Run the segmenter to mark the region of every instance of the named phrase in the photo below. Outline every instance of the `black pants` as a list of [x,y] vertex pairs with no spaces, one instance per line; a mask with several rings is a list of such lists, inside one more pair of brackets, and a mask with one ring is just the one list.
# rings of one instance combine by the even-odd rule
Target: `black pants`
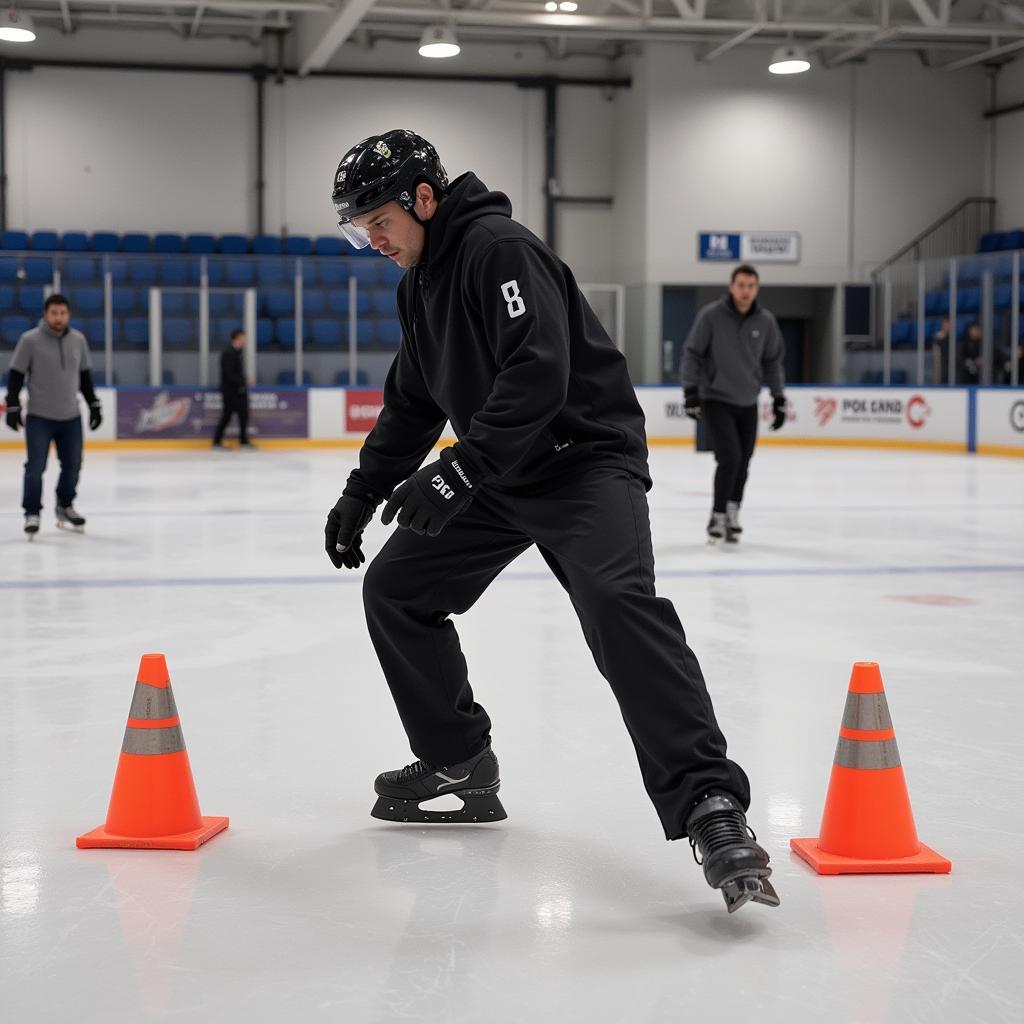
[[23,508],[26,514],[40,514],[42,499],[42,480],[46,465],[51,442],[55,443],[61,470],[56,487],[56,504],[66,507],[72,505],[76,494],[82,460],[83,440],[81,417],[60,421],[29,414],[25,418],[25,434],[27,453],[24,476],[23,495]]
[[[655,595],[653,554],[646,497],[642,483],[618,468],[595,467],[572,479],[559,481],[529,496],[484,492],[435,539],[397,529],[366,571],[363,593],[369,631],[415,755],[433,764],[449,764],[474,755],[488,742],[491,722],[483,707],[475,702],[459,640],[450,615],[466,612],[510,561],[535,543],[575,608],[598,669],[610,683],[635,747],[644,783],[669,840],[682,837],[688,809],[709,789],[724,789],[748,805],[750,787],[742,769],[726,757],[726,742],[718,726],[702,674],[671,602]],[[507,644],[535,642],[509,632]],[[570,720],[560,724],[562,729],[585,727]]]
[[714,400],[707,400],[702,404],[717,465],[714,482],[714,511],[724,513],[728,501],[742,502],[745,484],[747,480],[749,463],[754,451],[757,433],[757,405],[741,406]]
[[223,410],[215,432],[214,443],[220,443],[223,439],[224,433],[233,415],[237,414],[239,423],[240,440],[243,444],[247,442],[248,402],[248,394],[244,391],[240,393],[222,392],[223,404]]

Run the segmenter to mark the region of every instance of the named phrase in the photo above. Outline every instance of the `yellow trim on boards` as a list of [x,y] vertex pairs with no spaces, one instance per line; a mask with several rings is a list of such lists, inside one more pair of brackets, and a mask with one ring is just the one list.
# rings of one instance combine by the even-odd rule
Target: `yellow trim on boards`
[[976,452],[980,454],[1007,457],[1024,458],[1024,446],[996,445],[977,445]]
[[[758,444],[766,444],[770,446],[859,448],[966,453],[966,446],[964,442],[919,441],[911,442],[891,439],[851,438],[823,438],[763,436],[758,436]],[[653,446],[672,445],[693,445],[693,438],[656,438],[648,438],[648,443]]]

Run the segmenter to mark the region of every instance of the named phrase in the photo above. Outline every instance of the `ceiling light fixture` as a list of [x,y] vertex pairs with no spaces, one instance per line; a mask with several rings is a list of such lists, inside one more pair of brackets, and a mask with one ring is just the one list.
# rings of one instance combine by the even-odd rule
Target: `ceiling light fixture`
[[769,68],[770,73],[781,75],[796,74],[805,72],[811,68],[806,52],[802,47],[794,45],[782,45],[775,50]]
[[558,9],[565,13],[575,13],[578,9],[578,3],[573,0],[562,0],[558,4]]
[[429,58],[446,58],[453,57],[459,54],[461,50],[453,28],[447,25],[436,24],[426,27],[422,34],[418,51],[421,56]]
[[0,16],[0,41],[20,43],[27,43],[35,40],[36,36],[32,19],[28,13],[19,12],[12,7]]
[[545,11],[549,13],[556,13],[558,10],[558,3],[554,0],[548,0],[544,5]]

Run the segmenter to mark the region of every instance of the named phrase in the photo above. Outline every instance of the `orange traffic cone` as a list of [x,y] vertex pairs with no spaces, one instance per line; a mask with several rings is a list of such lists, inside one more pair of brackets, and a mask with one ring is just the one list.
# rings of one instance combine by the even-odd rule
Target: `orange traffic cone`
[[164,655],[148,654],[142,657],[105,824],[76,838],[78,848],[117,848],[194,850],[228,826],[228,818],[201,816]]
[[791,839],[791,848],[820,874],[950,872],[951,862],[919,842],[879,669],[875,662],[860,662],[853,665],[846,704],[818,838]]

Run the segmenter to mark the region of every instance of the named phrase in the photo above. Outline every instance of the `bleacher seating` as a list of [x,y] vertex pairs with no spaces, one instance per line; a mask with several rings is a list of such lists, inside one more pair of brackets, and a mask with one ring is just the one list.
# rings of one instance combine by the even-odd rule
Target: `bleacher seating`
[[[295,345],[295,259],[302,260],[304,343],[314,348],[335,349],[348,347],[350,277],[357,281],[357,340],[361,350],[395,350],[401,341],[394,291],[403,271],[369,249],[353,250],[339,235],[287,236],[160,232],[152,235],[141,232],[39,230],[30,233],[13,229],[0,234],[0,325],[3,345],[12,345],[20,334],[38,322],[45,290],[56,285],[72,300],[72,322],[86,333],[93,348],[102,348],[106,330],[106,275],[111,279],[111,328],[117,348],[145,348],[148,343],[149,288],[162,287],[163,340],[166,348],[195,348],[198,338],[198,305],[195,294],[184,290],[198,287],[204,267],[209,287],[240,290],[209,294],[211,340],[216,344],[241,324],[245,309],[240,288],[258,289],[257,347],[286,349]],[[999,293],[1000,304],[1010,301],[1003,288]]]

